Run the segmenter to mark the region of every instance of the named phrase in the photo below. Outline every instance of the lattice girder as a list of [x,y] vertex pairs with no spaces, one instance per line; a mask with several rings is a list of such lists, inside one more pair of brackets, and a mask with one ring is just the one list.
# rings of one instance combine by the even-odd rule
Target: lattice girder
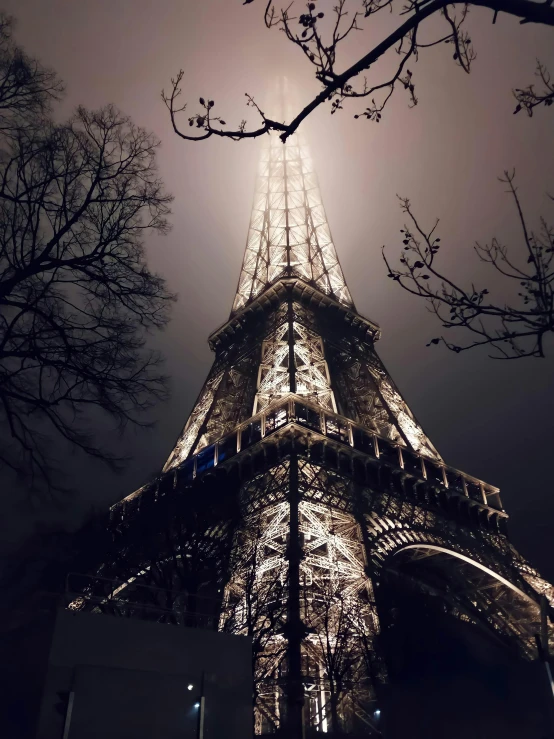
[[320,406],[322,410],[336,411],[339,405],[346,416],[383,436],[432,459],[440,460],[440,456],[416,420],[377,356],[371,339],[360,341],[355,326],[345,326],[338,316],[332,321],[327,311],[303,305],[290,292],[284,293],[278,303],[258,312],[244,325],[237,323],[233,343],[220,346],[211,372],[183,431],[163,471],[174,468],[199,451],[280,398],[293,392]]

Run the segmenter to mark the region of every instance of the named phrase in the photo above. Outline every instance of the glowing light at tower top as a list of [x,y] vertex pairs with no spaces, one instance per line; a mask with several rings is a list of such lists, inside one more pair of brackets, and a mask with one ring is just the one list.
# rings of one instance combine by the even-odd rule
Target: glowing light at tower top
[[[251,219],[243,263],[232,311],[233,315],[258,296],[269,286],[281,278],[298,277],[349,308],[354,306],[338,259],[325,213],[312,159],[302,133],[293,135],[283,144],[277,135],[272,134],[262,148]],[[288,94],[285,80],[279,86],[281,108],[285,109],[284,96]]]

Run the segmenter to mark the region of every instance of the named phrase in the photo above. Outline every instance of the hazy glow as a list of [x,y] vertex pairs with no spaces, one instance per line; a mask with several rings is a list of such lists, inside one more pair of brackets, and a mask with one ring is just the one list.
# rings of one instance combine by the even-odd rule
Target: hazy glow
[[338,260],[323,206],[319,187],[307,146],[298,134],[288,139],[285,145],[275,136],[271,136],[269,145],[262,151],[245,254],[233,308],[233,314],[259,295],[268,286],[281,277],[299,277],[346,306],[352,306],[352,301]]

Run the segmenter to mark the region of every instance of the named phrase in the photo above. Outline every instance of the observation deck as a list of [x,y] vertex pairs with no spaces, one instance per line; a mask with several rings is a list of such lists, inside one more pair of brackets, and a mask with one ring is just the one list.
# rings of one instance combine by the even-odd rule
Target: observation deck
[[216,470],[228,475],[234,467],[240,479],[245,479],[253,473],[265,471],[289,451],[292,442],[299,453],[320,465],[334,469],[361,484],[369,486],[382,484],[382,477],[387,477],[387,488],[404,496],[408,490],[425,506],[455,509],[465,521],[504,534],[507,514],[502,507],[499,489],[461,471],[416,453],[377,434],[336,413],[328,411],[292,392],[271,404],[216,442],[204,448],[177,467],[162,475],[153,483],[131,494],[115,505],[112,510],[122,506],[132,508],[149,489],[156,488],[155,495],[163,494],[176,487],[180,488]]

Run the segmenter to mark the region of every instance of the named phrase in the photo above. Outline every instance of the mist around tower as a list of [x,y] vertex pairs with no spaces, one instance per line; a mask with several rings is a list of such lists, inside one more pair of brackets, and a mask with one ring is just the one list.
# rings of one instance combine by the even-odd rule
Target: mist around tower
[[295,8],[270,4],[143,7],[42,8],[31,1],[0,16],[0,201],[0,369],[1,477],[5,506],[1,536],[0,726],[5,737],[293,737],[551,737],[553,732],[551,502],[547,492],[550,428],[553,240],[550,218],[551,8],[546,4],[408,5],[340,2],[336,9],[319,0]]

